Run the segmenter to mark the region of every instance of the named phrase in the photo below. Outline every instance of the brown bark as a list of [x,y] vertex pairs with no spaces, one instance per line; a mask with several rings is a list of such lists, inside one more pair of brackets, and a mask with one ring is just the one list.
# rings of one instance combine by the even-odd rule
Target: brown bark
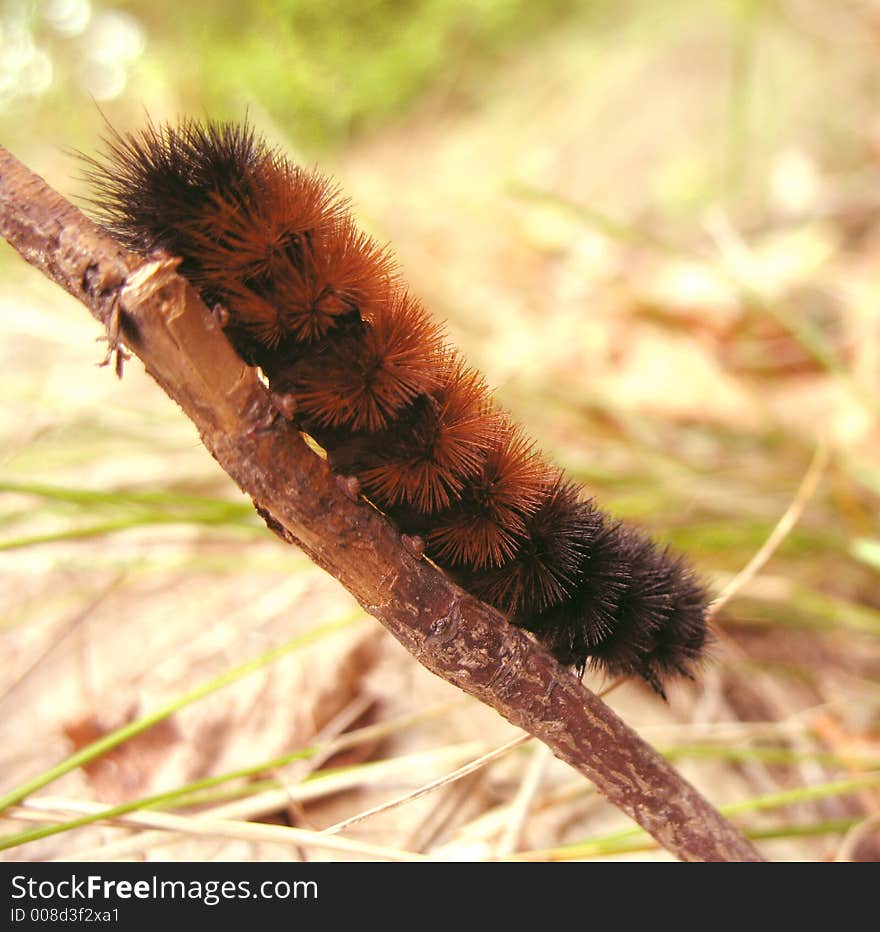
[[562,666],[493,609],[462,591],[431,565],[413,556],[389,521],[367,504],[357,500],[279,411],[257,374],[237,357],[215,319],[188,284],[174,272],[175,261],[162,257],[145,259],[129,254],[0,146],[0,230],[21,255],[68,291],[145,363],[146,369],[195,423],[208,450],[252,500],[269,526],[287,541],[297,543],[317,563],[337,578],[425,667],[494,708],[507,719],[545,742],[555,755],[575,767],[673,854],[685,860],[761,860],[754,847],[660,756]]

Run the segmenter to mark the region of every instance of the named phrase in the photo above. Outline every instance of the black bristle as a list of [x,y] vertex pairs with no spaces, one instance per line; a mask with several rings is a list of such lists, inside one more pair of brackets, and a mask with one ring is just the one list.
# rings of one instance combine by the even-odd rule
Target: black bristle
[[201,123],[195,120],[185,120],[177,127],[148,125],[140,132],[124,136],[111,129],[106,143],[107,157],[113,164],[113,172],[107,172],[105,162],[86,158],[86,178],[92,183],[95,194],[91,201],[98,218],[121,243],[134,250],[144,252],[161,248],[183,259],[182,273],[198,265],[197,248],[191,237],[192,223],[216,192],[222,192],[225,198],[247,202],[252,196],[253,169],[274,155],[247,123]]

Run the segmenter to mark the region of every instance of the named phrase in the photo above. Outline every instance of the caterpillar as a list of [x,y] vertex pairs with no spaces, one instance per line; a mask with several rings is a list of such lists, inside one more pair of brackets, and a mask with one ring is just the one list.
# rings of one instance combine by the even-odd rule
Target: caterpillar
[[528,630],[562,663],[582,674],[588,665],[615,676],[639,676],[664,698],[664,681],[673,676],[692,677],[707,645],[706,591],[688,561],[601,510],[576,482],[545,459],[519,425],[495,403],[484,380],[445,339],[444,332],[402,280],[391,252],[357,228],[347,199],[327,176],[295,165],[246,124],[183,120],[177,125],[153,125],[126,136],[111,130],[103,154],[86,160],[96,219],[125,246],[144,255],[160,249],[181,259],[180,271],[220,315],[229,339],[244,362],[259,367],[273,392],[285,398],[298,428],[323,448],[333,471],[356,480],[358,490],[405,534],[422,540],[425,555],[466,590],[503,612],[511,623]]

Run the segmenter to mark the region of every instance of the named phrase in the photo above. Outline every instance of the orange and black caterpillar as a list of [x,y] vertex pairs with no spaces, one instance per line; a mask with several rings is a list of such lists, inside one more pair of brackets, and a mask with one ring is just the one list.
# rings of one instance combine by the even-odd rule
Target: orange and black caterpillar
[[182,259],[180,270],[197,288],[208,305],[223,307],[228,336],[243,359],[262,370],[274,392],[290,397],[298,426],[324,447],[334,471],[358,478],[362,492],[406,534],[423,538],[427,556],[469,591],[504,612],[512,623],[531,631],[562,662],[583,672],[588,662],[615,675],[640,675],[662,696],[662,681],[673,674],[691,676],[706,644],[705,593],[687,562],[599,510],[563,472],[545,461],[517,424],[495,405],[479,372],[469,369],[400,278],[390,253],[356,227],[345,200],[327,178],[293,165],[245,125],[184,121],[177,127],[149,127],[135,135],[110,137],[106,158],[88,161],[100,220],[125,245],[144,254],[159,248]]

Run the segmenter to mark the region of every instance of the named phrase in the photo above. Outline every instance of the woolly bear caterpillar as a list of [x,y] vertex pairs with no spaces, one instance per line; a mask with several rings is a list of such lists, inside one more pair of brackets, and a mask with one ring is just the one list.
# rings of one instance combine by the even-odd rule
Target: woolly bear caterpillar
[[688,563],[600,510],[562,470],[546,462],[522,430],[493,401],[484,381],[444,340],[442,330],[400,280],[392,255],[356,227],[344,198],[327,178],[293,165],[245,125],[184,121],[178,126],[150,126],[135,135],[112,135],[104,160],[88,160],[100,221],[126,246],[141,253],[160,248],[182,259],[180,271],[197,287],[206,303],[223,307],[227,334],[241,357],[262,370],[274,392],[289,398],[297,426],[323,446],[334,471],[357,479],[365,496],[406,534],[424,539],[426,555],[467,590],[505,613],[511,622],[532,632],[559,661],[582,672],[589,663],[615,675],[639,675],[663,696],[663,680],[674,675],[691,676],[706,644],[705,594]]

